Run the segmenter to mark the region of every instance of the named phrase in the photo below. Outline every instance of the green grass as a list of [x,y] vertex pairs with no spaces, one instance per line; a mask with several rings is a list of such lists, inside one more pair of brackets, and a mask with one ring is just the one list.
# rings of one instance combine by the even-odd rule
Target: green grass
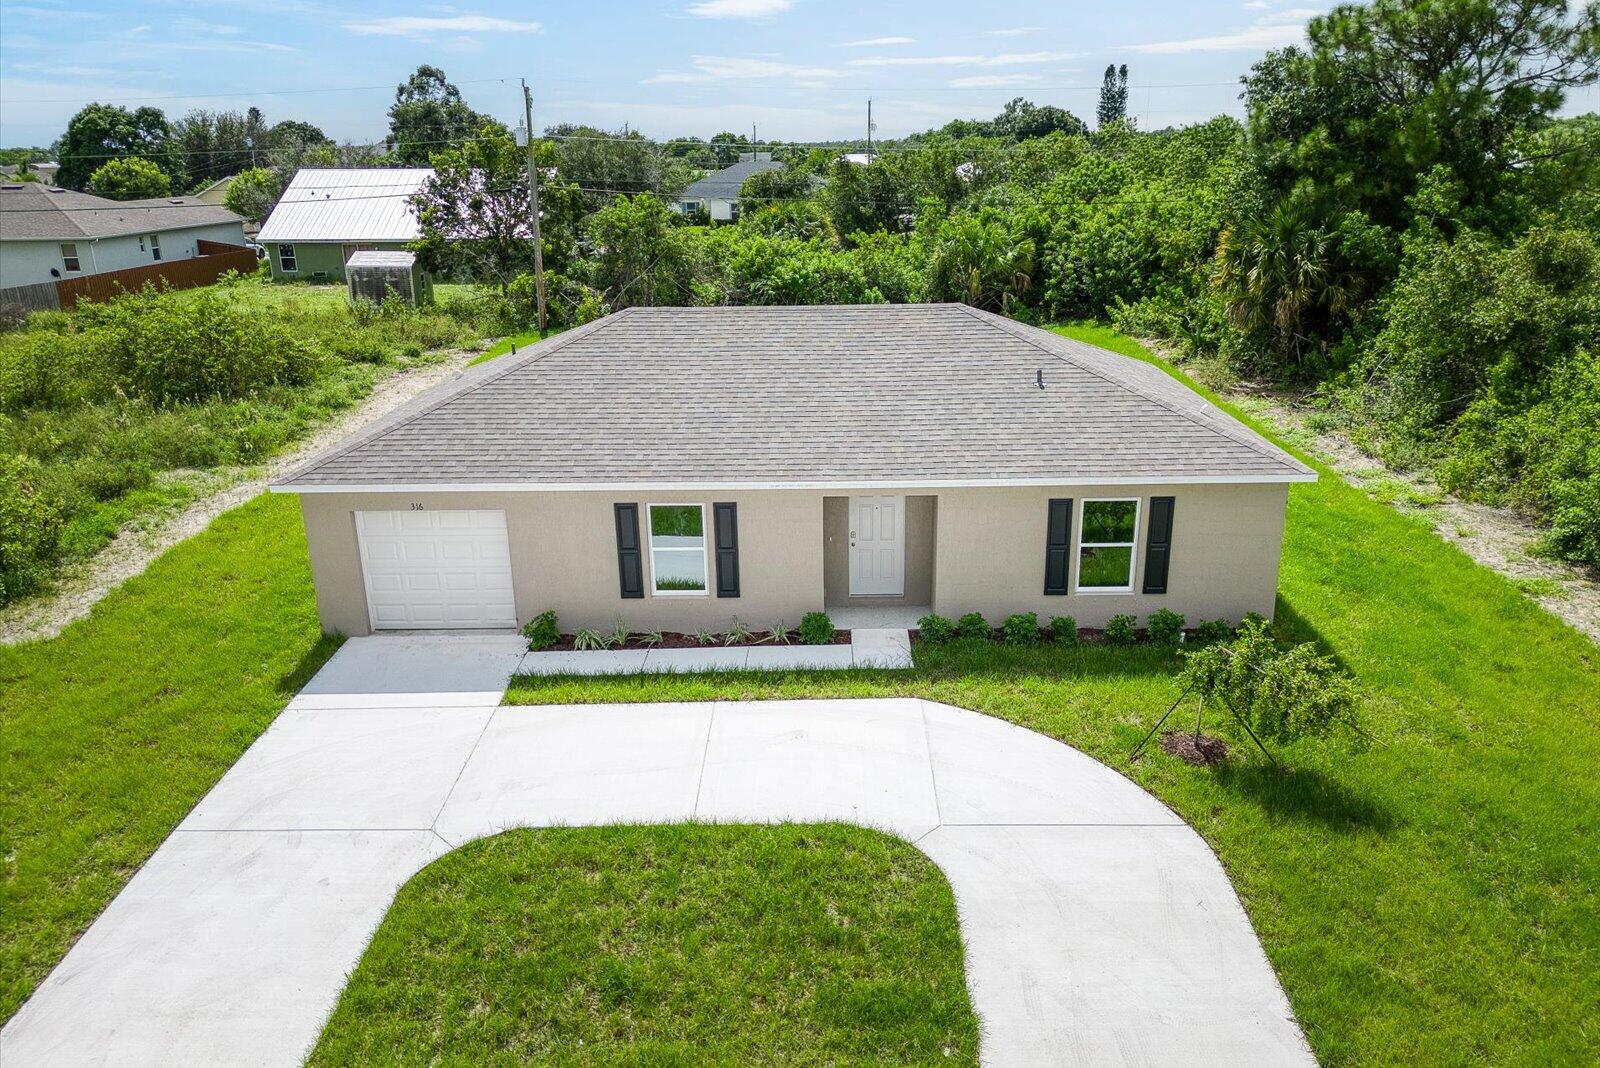
[[208,530],[172,549],[55,639],[0,649],[0,1020],[8,1017],[167,835],[337,646],[320,634],[296,499],[265,495],[218,518]]
[[[1600,649],[1529,602],[1514,584],[1473,563],[1424,524],[1325,474],[1290,493],[1277,619],[1288,636],[1320,642],[1355,674],[1367,694],[1368,749],[1303,742],[1279,752],[1288,768],[1277,774],[1246,752],[1217,770],[1193,769],[1159,753],[1130,765],[1126,754],[1173,696],[1176,654],[1150,647],[1010,648],[964,643],[918,649],[915,671],[515,680],[508,702],[584,702],[916,695],[986,712],[1057,737],[1125,772],[1172,806],[1213,845],[1230,873],[1315,1049],[1325,1063],[1588,1064],[1600,1034],[1600,733]],[[1069,334],[1144,359],[1139,346],[1102,328],[1073,327]]]
[[[519,351],[537,343],[542,340],[537,329],[533,329],[502,338],[486,349],[471,361],[468,366],[473,366],[512,352],[514,348]],[[552,337],[563,332],[567,328],[549,329],[545,337]]]
[[545,1063],[597,1065],[810,1064],[853,1065],[976,1065],[977,1026],[964,985],[961,946],[952,893],[936,867],[912,846],[883,834],[848,825],[748,827],[706,825],[519,830],[473,843],[433,863],[402,889],[354,974],[309,1061],[311,1065]]

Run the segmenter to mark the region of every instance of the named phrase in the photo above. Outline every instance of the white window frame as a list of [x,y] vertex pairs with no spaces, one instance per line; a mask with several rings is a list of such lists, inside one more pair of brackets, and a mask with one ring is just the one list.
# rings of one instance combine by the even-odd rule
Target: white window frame
[[162,257],[161,249],[159,243],[159,234],[153,233],[149,235],[150,249],[153,261],[160,261]]
[[[285,243],[279,242],[277,246],[278,259],[280,272],[285,274],[290,273],[298,273],[298,262],[295,250],[295,243]],[[284,266],[285,255],[284,251],[286,247],[289,251],[287,257],[294,266]]]
[[[708,519],[705,502],[654,502],[645,504],[648,549],[650,566],[650,587],[652,596],[665,597],[709,597],[709,558]],[[702,560],[702,590],[665,590],[658,588],[655,556],[657,551],[685,553],[697,551],[686,547],[664,547],[657,549],[654,539],[653,511],[655,507],[670,508],[698,508],[701,514],[702,542],[699,552]]]
[[[78,242],[67,242],[59,244],[59,249],[62,259],[64,273],[82,273],[81,257],[78,251]],[[66,251],[72,249],[71,255]]]
[[[1139,535],[1142,516],[1142,497],[1117,497],[1113,498],[1085,498],[1080,502],[1077,527],[1077,543],[1073,548],[1072,570],[1073,574],[1072,588],[1074,593],[1086,595],[1099,595],[1106,594],[1119,595],[1133,592],[1138,568],[1138,553]],[[1135,503],[1132,541],[1104,542],[1085,542],[1084,537],[1084,525],[1089,505],[1095,503]],[[1105,586],[1083,587],[1080,583],[1080,570],[1083,550],[1087,548],[1118,548],[1129,547],[1130,553],[1127,585],[1117,587]]]

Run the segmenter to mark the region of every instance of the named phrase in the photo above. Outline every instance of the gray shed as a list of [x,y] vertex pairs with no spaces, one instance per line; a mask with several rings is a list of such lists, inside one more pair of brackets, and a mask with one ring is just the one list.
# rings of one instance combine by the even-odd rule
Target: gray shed
[[367,300],[378,304],[393,293],[412,305],[432,303],[432,275],[417,266],[415,254],[405,251],[364,250],[353,253],[344,266],[351,300]]

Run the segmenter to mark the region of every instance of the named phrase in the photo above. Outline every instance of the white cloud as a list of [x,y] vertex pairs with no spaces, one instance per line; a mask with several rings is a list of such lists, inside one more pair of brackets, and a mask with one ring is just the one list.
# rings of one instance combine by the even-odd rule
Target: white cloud
[[393,16],[343,23],[347,31],[361,35],[406,37],[425,41],[438,33],[535,33],[541,31],[541,23],[533,21],[520,21],[480,15],[458,15],[444,17]]
[[1173,54],[1274,49],[1299,44],[1305,39],[1305,25],[1308,20],[1324,13],[1320,8],[1294,8],[1262,16],[1251,28],[1234,33],[1179,40],[1123,46],[1129,50],[1144,54]]
[[1039,75],[1027,74],[1011,74],[1007,75],[989,75],[964,77],[953,79],[948,83],[951,88],[997,88],[1018,87],[1036,83],[1040,80]]
[[22,5],[9,5],[0,10],[3,14],[45,19],[68,20],[81,20],[94,19],[100,17],[96,13],[74,10]]
[[692,4],[686,9],[689,14],[700,18],[723,19],[727,18],[738,19],[763,17],[789,10],[793,5],[793,0],[702,0],[702,2]]
[[661,72],[645,80],[646,84],[682,83],[686,84],[768,78],[788,78],[796,84],[818,85],[824,79],[843,77],[842,72],[828,67],[812,67],[764,59],[706,56],[696,56],[691,59],[692,71]]
[[860,47],[881,47],[907,45],[915,43],[915,38],[904,36],[885,36],[881,37],[863,39],[839,43],[835,47],[847,48]]
[[984,36],[995,37],[1018,37],[1039,32],[1039,27],[1028,26],[1021,27],[1004,28],[984,31]]
[[876,56],[848,61],[855,66],[945,66],[992,67],[1025,65],[1050,62],[1077,57],[1077,53],[1041,51],[1029,53],[1017,53],[990,55],[962,55],[895,57]]

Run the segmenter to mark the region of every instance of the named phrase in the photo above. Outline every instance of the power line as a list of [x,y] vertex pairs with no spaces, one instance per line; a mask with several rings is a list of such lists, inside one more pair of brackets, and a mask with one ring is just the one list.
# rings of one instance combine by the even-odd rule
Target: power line
[[[195,100],[227,97],[268,97],[286,95],[299,95],[332,92],[350,92],[397,89],[397,84],[392,82],[378,85],[216,92],[184,94],[155,95],[97,96],[92,99],[82,97],[66,98],[8,98],[6,104],[38,104],[81,103],[85,104],[112,101]],[[451,83],[456,85],[483,84],[508,81],[507,77],[487,78],[456,81]]]

